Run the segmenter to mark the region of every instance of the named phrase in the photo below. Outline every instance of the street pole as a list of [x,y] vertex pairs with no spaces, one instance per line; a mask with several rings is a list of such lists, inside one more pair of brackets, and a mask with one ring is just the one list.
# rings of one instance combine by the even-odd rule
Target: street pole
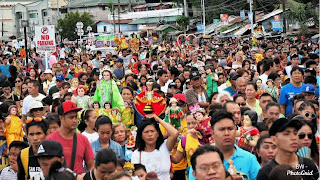
[[120,33],[120,0],[118,0],[118,25],[119,35]]
[[47,4],[46,2],[47,8],[46,6],[47,10],[47,16],[48,26],[50,23],[49,24],[50,19],[49,21],[50,18],[49,13],[49,0],[47,0]]
[[188,9],[187,0],[182,1],[184,2],[184,14],[187,18],[189,16],[188,14],[188,10],[187,7]]
[[283,33],[286,34],[286,24],[285,11],[285,0],[282,0],[283,14]]
[[26,58],[26,67],[28,64],[28,53],[27,40],[27,33],[26,28],[27,28],[25,25],[24,30],[24,34],[25,44]]
[[1,34],[2,32],[2,38],[4,35],[4,30],[3,27],[4,29],[3,19],[4,21],[3,16],[3,9],[2,12],[2,29]]
[[115,26],[115,20],[114,7],[114,3],[112,3],[112,7],[113,21],[113,27],[114,25],[113,33],[115,36],[115,29],[116,31]]
[[206,30],[205,25],[206,27],[205,22],[205,4],[204,6],[205,2],[204,1],[206,0],[202,0],[203,16],[203,37],[205,34],[205,28]]
[[251,34],[253,34],[253,18],[252,5],[252,0],[249,1],[250,5],[250,9],[251,21]]

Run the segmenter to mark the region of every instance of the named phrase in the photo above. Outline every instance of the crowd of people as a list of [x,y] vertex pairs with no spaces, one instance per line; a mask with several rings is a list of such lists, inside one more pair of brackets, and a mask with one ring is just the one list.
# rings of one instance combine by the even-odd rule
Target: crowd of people
[[[228,38],[212,38],[191,42],[173,42],[165,41],[152,43],[141,40],[138,47],[134,46],[129,38],[127,48],[116,47],[116,53],[98,51],[90,55],[90,49],[95,47],[84,44],[60,44],[48,62],[48,68],[40,55],[34,50],[25,51],[24,47],[18,49],[2,44],[0,54],[0,153],[2,153],[0,164],[0,180],[41,180],[71,179],[88,180],[169,180],[243,179],[254,180],[299,179],[314,180],[319,178],[319,88],[319,45],[310,39],[262,38],[258,39]],[[29,56],[29,62],[25,61],[27,52]]]

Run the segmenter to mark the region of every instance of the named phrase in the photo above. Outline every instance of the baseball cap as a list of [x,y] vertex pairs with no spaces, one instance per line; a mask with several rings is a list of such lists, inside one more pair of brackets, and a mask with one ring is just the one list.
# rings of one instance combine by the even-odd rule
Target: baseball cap
[[60,157],[60,158],[64,156],[63,151],[62,145],[59,142],[51,140],[45,140],[39,145],[36,157],[54,157],[52,156]]
[[177,88],[177,86],[175,82],[171,82],[168,86],[169,90],[171,88]]
[[44,73],[45,74],[52,74],[52,70],[50,69],[46,69]]
[[253,48],[252,47],[251,52],[256,52],[257,54],[258,50],[257,48]]
[[64,102],[60,105],[58,107],[58,113],[59,115],[63,115],[69,112],[74,111],[78,111],[82,110],[82,108],[78,108],[76,104],[74,102],[70,101],[66,101]]
[[309,84],[305,84],[305,85],[302,90],[302,92],[307,93],[315,93],[315,87],[313,85]]
[[65,79],[63,75],[64,74],[57,74],[56,76],[56,80],[59,81],[63,81]]
[[227,61],[225,60],[220,60],[219,64],[223,67],[226,67],[227,65]]
[[231,74],[230,72],[229,79],[232,80],[237,80],[238,77],[239,79],[239,76],[237,72],[232,72]]
[[192,71],[190,77],[191,80],[199,79],[201,76],[201,74],[197,71]]
[[273,123],[269,130],[269,135],[272,136],[276,135],[276,133],[281,132],[283,132],[286,128],[291,127],[296,128],[294,129],[299,130],[301,128],[302,124],[299,120],[294,120],[296,119],[290,120],[290,121],[285,118],[281,118],[277,120],[273,122]]
[[116,62],[120,62],[123,63],[123,59],[122,58],[118,58],[114,61]]
[[183,94],[179,93],[172,96],[179,101],[180,100],[186,103],[186,96]]

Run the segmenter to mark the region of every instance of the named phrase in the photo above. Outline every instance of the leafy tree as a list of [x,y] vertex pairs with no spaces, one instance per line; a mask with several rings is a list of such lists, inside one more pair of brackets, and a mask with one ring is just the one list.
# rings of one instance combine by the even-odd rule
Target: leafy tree
[[308,23],[313,22],[314,22],[316,26],[319,26],[318,15],[316,10],[312,7],[312,3],[310,2],[309,2],[306,4],[297,2],[293,0],[288,0],[287,3],[290,10],[285,13],[285,16],[289,19],[294,22],[298,22],[300,26],[300,28],[299,30],[301,35],[304,35],[308,33]]
[[80,21],[82,22],[84,26],[83,29],[86,35],[86,30],[88,26],[94,27],[94,22],[90,16],[87,12],[85,12],[82,14],[81,15],[78,11],[76,12],[71,12],[67,13],[65,17],[63,19],[59,19],[58,22],[57,29],[62,29],[62,34],[63,38],[67,38],[70,40],[76,40],[78,37],[77,33],[75,31],[76,27],[76,23]]
[[183,16],[179,16],[176,20],[176,21],[178,25],[179,30],[183,30],[184,32],[184,34],[186,34],[186,30],[188,25],[189,25],[190,21],[190,18],[182,15]]

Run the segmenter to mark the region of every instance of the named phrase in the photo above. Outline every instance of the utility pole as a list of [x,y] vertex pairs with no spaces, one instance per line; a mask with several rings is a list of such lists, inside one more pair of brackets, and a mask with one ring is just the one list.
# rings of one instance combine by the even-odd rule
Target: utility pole
[[129,0],[129,12],[132,12],[132,4],[131,0]]
[[184,14],[187,18],[189,16],[188,13],[188,9],[187,0],[182,1],[184,2]]
[[113,31],[114,36],[115,34],[116,29],[115,26],[115,18],[114,7],[114,3],[112,3],[112,7],[113,21],[113,27],[114,25]]
[[59,0],[55,1],[57,2],[57,19],[59,16]]
[[3,9],[2,12],[2,18],[1,27],[2,25],[1,32],[3,38],[4,34],[4,28],[3,30],[4,26],[3,20],[4,22],[3,15]]
[[203,37],[205,34],[205,28],[206,30],[205,25],[205,0],[200,1],[202,2],[203,16]]
[[285,11],[285,0],[282,0],[283,14],[283,33],[286,34],[286,24]]
[[120,0],[118,0],[118,29],[120,34],[120,29],[121,31],[120,26]]
[[250,8],[251,22],[251,34],[253,34],[253,18],[252,5],[252,0],[249,1]]

